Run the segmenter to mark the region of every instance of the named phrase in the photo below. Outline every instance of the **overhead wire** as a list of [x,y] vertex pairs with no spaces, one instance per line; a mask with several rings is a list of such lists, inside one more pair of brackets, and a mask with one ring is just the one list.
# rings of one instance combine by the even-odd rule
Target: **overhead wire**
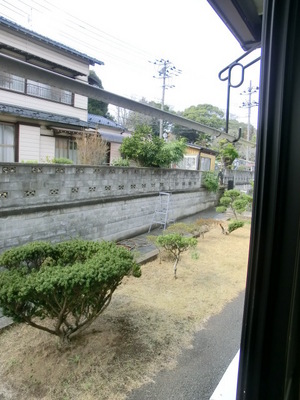
[[[33,3],[37,6],[33,8],[38,12],[43,13],[46,9],[46,11],[51,13],[54,18],[57,18],[57,14],[58,15],[64,14],[64,19],[63,23],[62,28],[66,27],[68,34],[73,41],[78,43],[78,28],[84,33],[84,37],[93,39],[94,40],[99,40],[99,38],[103,41],[109,43],[109,45],[123,52],[128,51],[137,56],[146,58],[153,57],[153,55],[126,42],[112,35],[107,33],[92,25],[89,22],[76,17],[69,12],[62,8],[57,6],[53,7],[53,4],[46,0],[44,0],[42,4],[38,1],[32,0],[29,5],[27,1],[18,0],[30,7]],[[70,29],[76,33],[76,36],[69,35]],[[95,46],[88,45],[91,48],[95,48]],[[85,46],[90,43],[85,41]],[[44,4],[48,4],[48,6]]]
[[[50,39],[56,40],[66,45],[103,61],[106,67],[116,71],[126,79],[126,71],[136,71],[137,80],[144,76],[148,79],[152,79],[153,73],[147,70],[149,59],[155,59],[154,55],[110,34],[103,31],[89,22],[77,17],[65,9],[47,0],[18,0],[14,5],[12,10],[9,6],[11,4],[6,0],[0,0],[0,4],[6,9],[6,18],[12,19],[7,14],[7,9],[15,14],[15,22],[18,22],[20,16],[29,21],[28,15],[32,18],[30,29],[35,30],[32,26],[39,15],[48,15],[48,19],[52,21],[52,25],[59,24],[59,32],[52,32]],[[43,33],[37,32],[49,37],[49,33],[45,34],[43,29]]]

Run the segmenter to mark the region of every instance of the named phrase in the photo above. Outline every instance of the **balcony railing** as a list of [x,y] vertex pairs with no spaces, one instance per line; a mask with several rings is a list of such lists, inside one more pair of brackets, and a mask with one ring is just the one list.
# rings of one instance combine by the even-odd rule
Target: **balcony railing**
[[13,75],[6,73],[0,73],[0,88],[41,98],[69,105],[73,105],[73,96],[72,92],[60,89],[52,86],[29,80]]

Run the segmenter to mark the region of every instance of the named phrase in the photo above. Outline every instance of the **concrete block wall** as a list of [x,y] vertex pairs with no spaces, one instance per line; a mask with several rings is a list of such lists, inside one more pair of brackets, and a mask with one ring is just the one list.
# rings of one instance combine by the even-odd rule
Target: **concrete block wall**
[[156,193],[162,191],[194,190],[201,188],[201,172],[184,170],[152,168],[107,167],[103,166],[97,167],[68,165],[0,163],[0,206],[2,210],[15,208],[34,207],[38,205],[46,205],[78,202],[115,197],[134,196],[140,194]]
[[[172,211],[170,218],[177,220],[185,216],[191,215],[216,204],[216,194],[208,193],[201,185],[201,173],[193,171],[128,168],[128,172],[123,172],[124,168],[98,167],[59,167],[42,165],[43,172],[32,172],[30,168],[38,168],[42,166],[15,165],[1,165],[0,186],[0,252],[15,246],[38,240],[44,240],[55,242],[77,237],[93,240],[121,240],[147,231],[151,223],[156,204],[159,199],[158,191],[167,191],[172,193],[170,206]],[[70,190],[70,182],[84,189],[78,192],[80,198],[73,196]],[[49,195],[49,191],[53,184],[60,192],[56,196],[59,201],[55,202],[55,196]],[[25,187],[36,191],[33,196],[24,196]],[[15,168],[14,172],[4,172],[3,168]],[[52,171],[56,168],[65,168],[65,172]],[[87,189],[92,185],[97,186],[93,192]],[[81,168],[85,172],[77,173],[77,168]],[[7,196],[1,197],[2,192],[7,192]],[[126,192],[121,197],[119,190]],[[105,186],[110,186],[111,190],[105,190]],[[123,190],[117,187],[124,186]],[[110,168],[115,172],[110,172]]]
[[234,181],[234,185],[241,185],[250,184],[254,179],[254,171],[249,171],[231,170],[225,170],[224,173],[223,181],[226,186],[228,184],[228,180],[232,180]]

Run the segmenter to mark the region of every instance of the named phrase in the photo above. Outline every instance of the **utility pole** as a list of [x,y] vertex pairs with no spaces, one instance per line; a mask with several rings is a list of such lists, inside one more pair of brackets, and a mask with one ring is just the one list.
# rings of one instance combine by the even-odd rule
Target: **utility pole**
[[[162,80],[162,93],[161,106],[161,110],[164,110],[165,94],[166,89],[176,87],[173,85],[169,85],[166,83],[167,79],[171,78],[173,76],[177,76],[183,72],[181,70],[176,68],[169,60],[159,59],[161,60],[156,60],[152,63],[157,66],[158,66],[158,76],[153,76],[153,78],[163,79]],[[163,121],[164,120],[160,119],[160,132],[159,136],[160,138],[164,138],[166,141],[167,135],[168,134],[164,134],[163,129]]]
[[[256,86],[257,87],[252,86],[252,81],[250,81],[250,84],[248,88],[241,93],[239,94],[248,96],[248,97],[247,101],[243,102],[241,108],[248,108],[248,113],[247,132],[247,141],[250,141],[250,136],[251,116],[251,108],[255,106],[259,106],[257,101],[252,101],[252,95],[258,91],[260,87]],[[246,161],[249,161],[249,147],[247,144],[246,151]]]

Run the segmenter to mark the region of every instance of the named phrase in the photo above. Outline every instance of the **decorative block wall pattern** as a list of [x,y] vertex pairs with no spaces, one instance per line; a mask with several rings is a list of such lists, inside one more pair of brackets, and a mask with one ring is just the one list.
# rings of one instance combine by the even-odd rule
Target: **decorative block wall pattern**
[[136,168],[58,166],[43,164],[36,165],[20,164],[9,165],[2,163],[0,167],[0,251],[19,245],[38,240],[47,240],[54,242],[65,240],[74,237],[80,237],[92,240],[121,240],[147,231],[151,223],[159,191],[172,192],[171,218],[177,220],[183,217],[194,214],[216,204],[216,194],[208,193],[201,185],[201,172],[195,171]]

